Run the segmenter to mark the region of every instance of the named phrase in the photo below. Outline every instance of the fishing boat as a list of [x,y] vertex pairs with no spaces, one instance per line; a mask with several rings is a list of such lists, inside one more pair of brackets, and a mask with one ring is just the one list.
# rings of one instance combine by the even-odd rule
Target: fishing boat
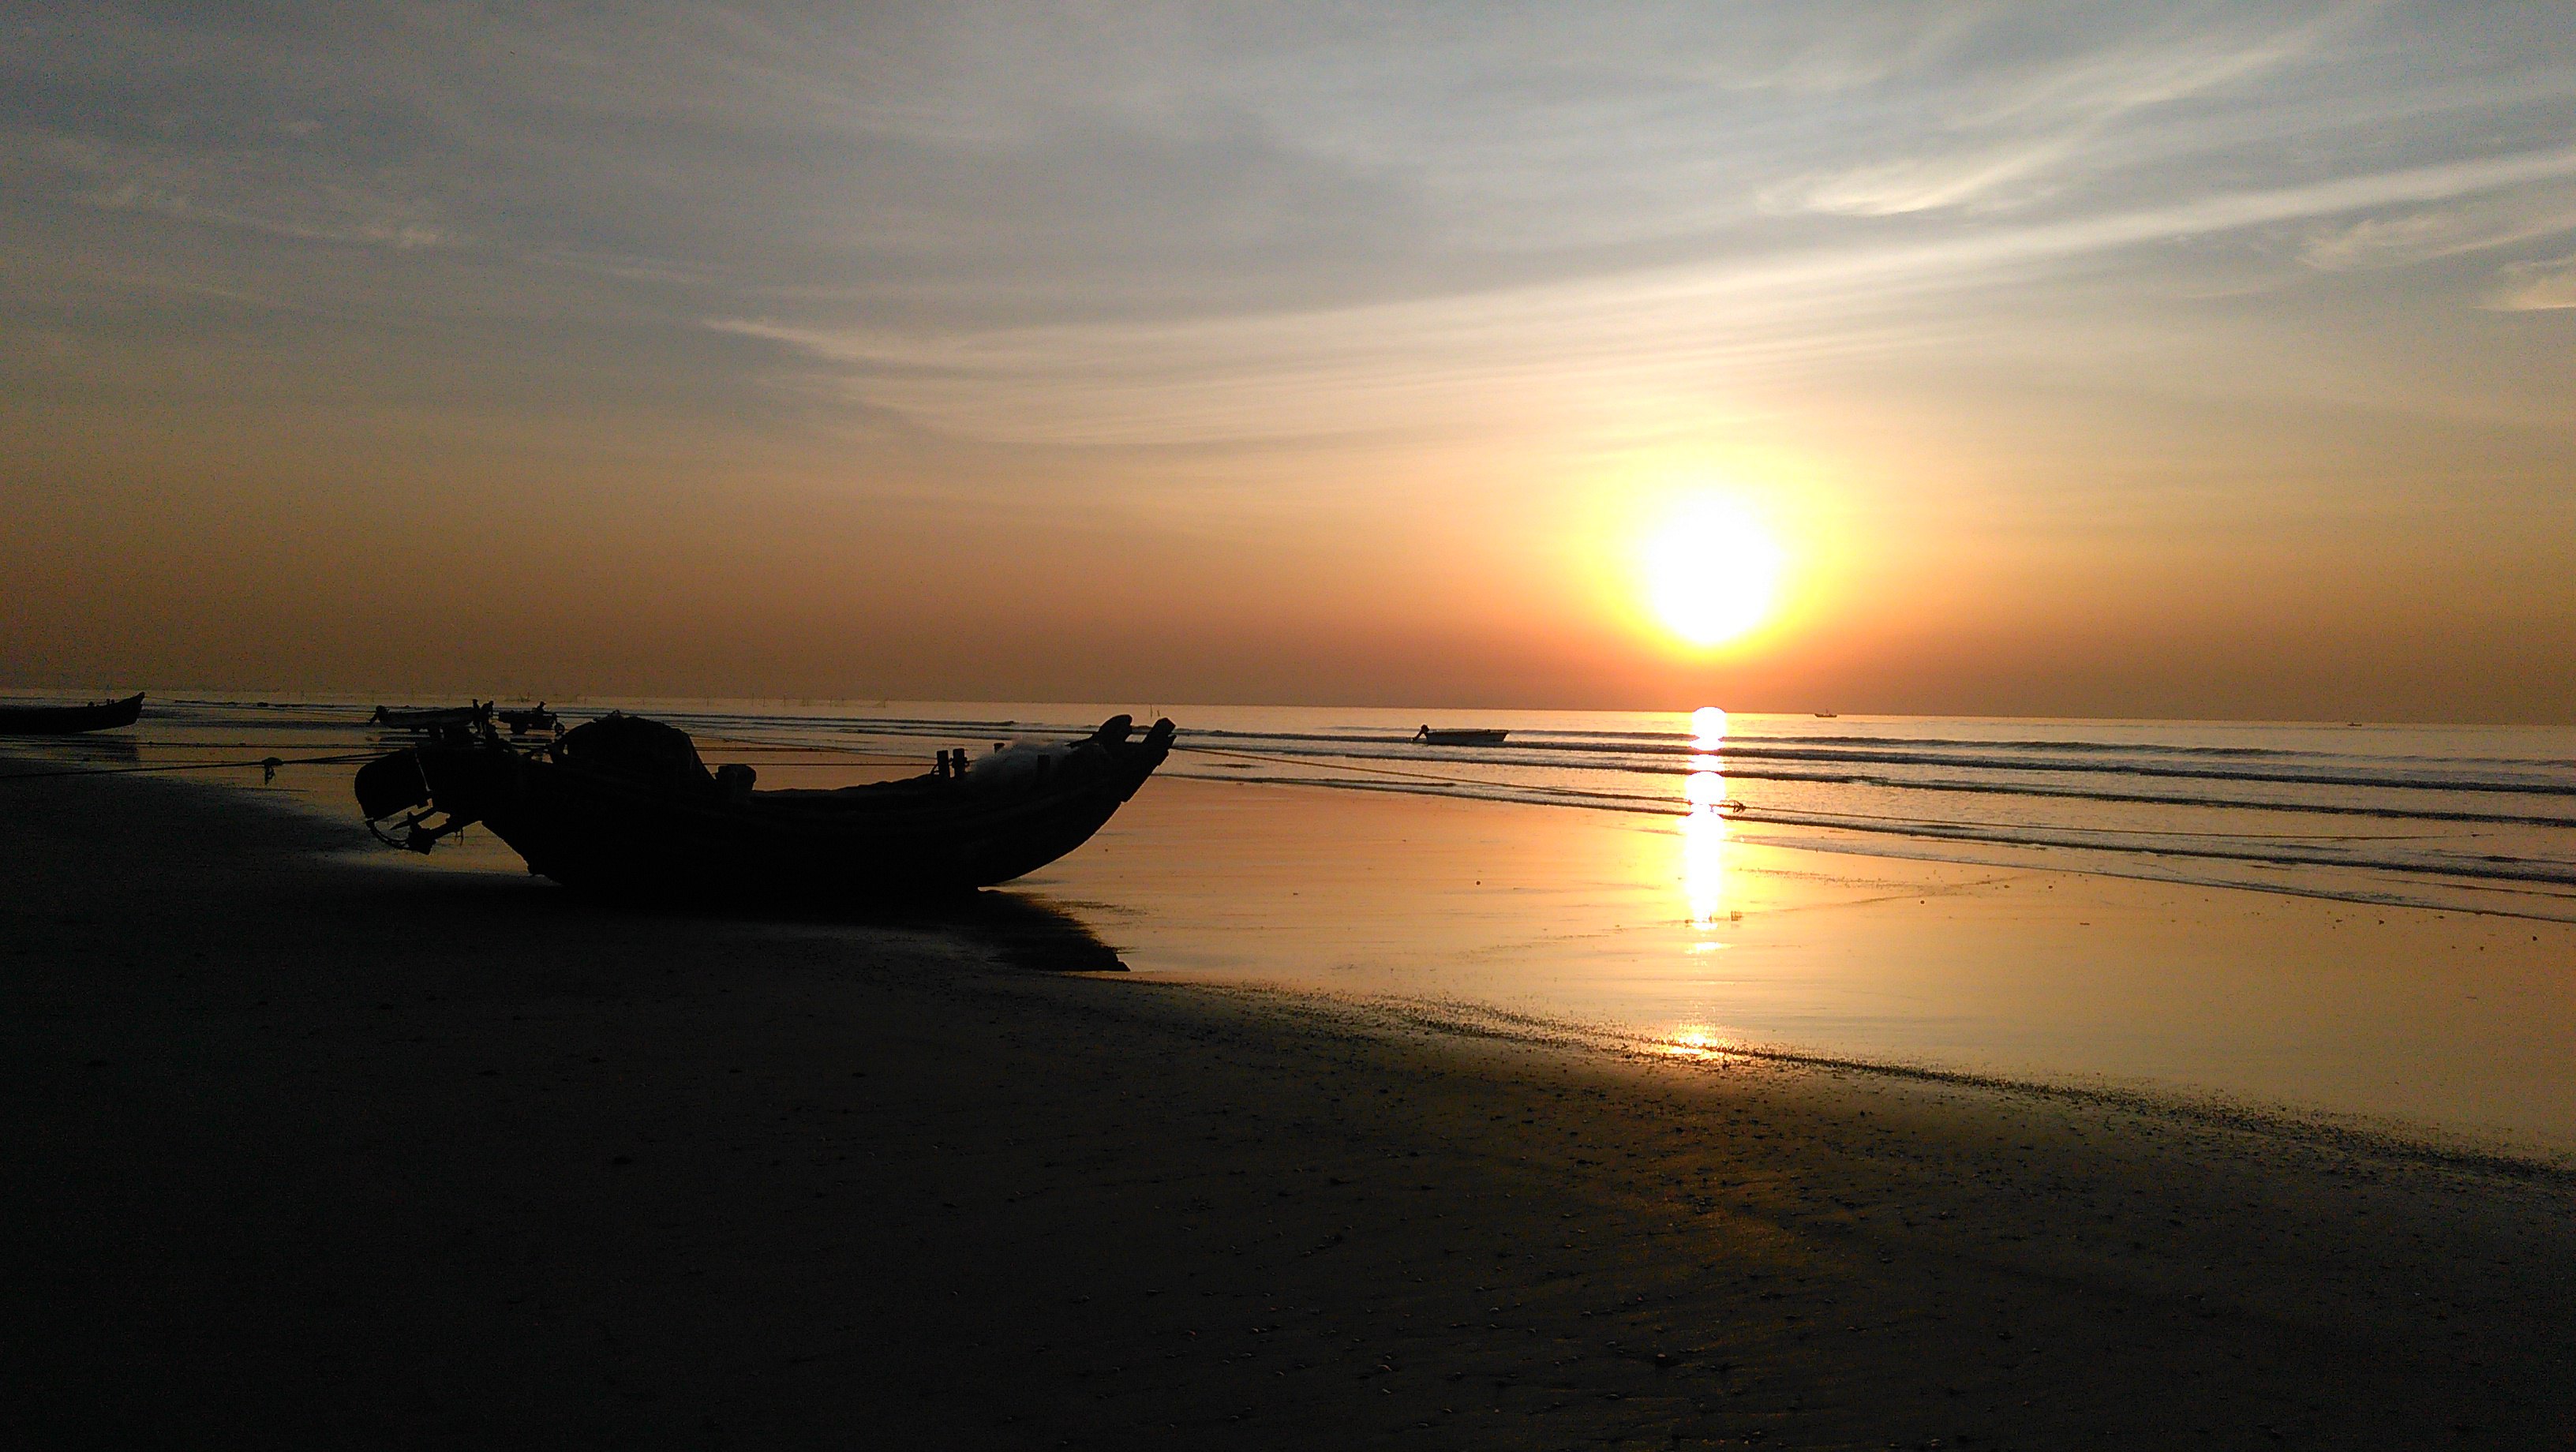
[[139,717],[145,693],[137,693],[126,698],[73,705],[0,705],[0,734],[13,735],[72,734],[131,726]]
[[379,705],[369,719],[369,723],[425,736],[463,731],[470,732],[490,719],[492,704],[479,701],[465,707],[395,708]]
[[560,718],[541,701],[532,708],[496,711],[496,717],[514,736],[554,731],[560,724]]
[[1115,716],[1076,742],[1006,746],[970,765],[964,751],[941,752],[939,770],[919,777],[838,789],[754,790],[754,768],[734,763],[710,772],[686,731],[646,718],[611,712],[532,749],[514,745],[485,723],[472,738],[437,740],[380,757],[359,770],[355,786],[361,809],[381,838],[420,851],[473,822],[484,824],[525,859],[531,871],[577,889],[669,902],[766,901],[827,908],[927,893],[964,891],[1014,879],[1058,859],[1086,842],[1162,763],[1171,747],[1174,724],[1162,719],[1139,736],[1130,716]]
[[1505,729],[1459,728],[1436,729],[1424,723],[1412,739],[1413,743],[1446,746],[1487,746],[1503,744],[1508,734]]

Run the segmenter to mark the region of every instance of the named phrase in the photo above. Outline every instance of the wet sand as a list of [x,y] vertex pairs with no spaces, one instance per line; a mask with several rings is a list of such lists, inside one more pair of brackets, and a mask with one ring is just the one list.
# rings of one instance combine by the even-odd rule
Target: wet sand
[[1634,1040],[1752,1045],[2011,1078],[2221,1097],[2328,1115],[2363,1115],[2576,1159],[2576,924],[2103,875],[2044,852],[2014,864],[1934,861],[1760,843],[1728,822],[1322,789],[1158,779],[1093,844],[1018,886],[1058,901],[1081,902],[1146,976],[1454,1002],[1569,1021]]
[[2560,1175],[2124,1104],[1779,1065],[1621,1059],[1299,996],[1048,971],[1100,965],[1100,945],[1031,911],[887,926],[610,912],[528,878],[421,868],[340,827],[204,786],[108,777],[0,787],[0,1136],[0,1433],[18,1445],[204,1440],[858,1445],[1993,1446],[2568,1445],[2576,1436],[2576,1188]]

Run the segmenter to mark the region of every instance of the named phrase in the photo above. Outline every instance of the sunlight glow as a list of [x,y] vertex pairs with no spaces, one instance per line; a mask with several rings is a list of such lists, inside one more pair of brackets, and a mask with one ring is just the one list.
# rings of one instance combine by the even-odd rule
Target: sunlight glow
[[1726,864],[1729,824],[1716,811],[1698,810],[1677,819],[1682,846],[1682,885],[1689,922],[1693,928],[1706,933],[1729,919],[1726,908]]
[[1666,630],[1686,644],[1704,648],[1723,644],[1749,633],[1766,619],[1773,608],[1783,564],[1783,552],[1767,530],[1742,505],[1716,495],[1690,498],[1668,515],[1647,540],[1641,554],[1644,587],[1651,609]]
[[1709,1028],[1687,1024],[1656,1045],[1662,1052],[1678,1057],[1712,1060],[1722,1060],[1727,1052],[1737,1047],[1736,1041]]
[[1708,757],[1694,757],[1692,770],[1687,774],[1685,782],[1685,800],[1696,811],[1718,808],[1726,801],[1726,783],[1724,777],[1715,770],[1704,767],[1702,763],[1714,764],[1716,759]]
[[[1682,873],[1684,894],[1692,927],[1704,932],[1714,929],[1725,910],[1725,860],[1728,829],[1725,812],[1729,805],[1721,755],[1727,727],[1726,712],[1714,705],[1697,708],[1690,716],[1694,754],[1688,759],[1682,794],[1689,811],[1676,822],[1682,839]],[[1692,951],[1705,952],[1725,945],[1706,940],[1693,945]]]

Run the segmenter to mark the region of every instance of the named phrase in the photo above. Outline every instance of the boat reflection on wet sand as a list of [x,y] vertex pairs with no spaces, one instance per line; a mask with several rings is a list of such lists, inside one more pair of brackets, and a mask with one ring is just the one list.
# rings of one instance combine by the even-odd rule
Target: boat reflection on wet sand
[[1124,972],[1128,969],[1117,948],[1101,938],[1087,922],[1062,907],[1012,891],[988,889],[964,894],[935,897],[904,907],[876,905],[840,914],[783,915],[791,922],[818,923],[844,922],[870,929],[896,929],[950,937],[985,951],[997,964],[1049,973]]

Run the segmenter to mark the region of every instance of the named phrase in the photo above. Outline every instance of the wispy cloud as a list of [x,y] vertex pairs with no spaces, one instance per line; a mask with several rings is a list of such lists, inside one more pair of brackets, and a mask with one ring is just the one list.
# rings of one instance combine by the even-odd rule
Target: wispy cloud
[[2499,311],[2534,311],[2576,308],[2576,253],[2561,257],[2510,265],[2502,270],[2498,286],[2490,296],[2488,306]]
[[2104,146],[2105,138],[2131,116],[2243,85],[2310,55],[2343,17],[2330,13],[2326,18],[2287,30],[2244,38],[2189,33],[2177,39],[2149,38],[2035,68],[2031,73],[1963,84],[1926,102],[1930,135],[1912,142],[1909,156],[1811,176],[1771,189],[1764,200],[1774,208],[1877,217],[2042,197],[2084,167],[2117,165],[2117,149]]
[[[978,329],[837,326],[770,317],[712,317],[706,327],[772,342],[845,371],[865,399],[962,435],[1054,442],[1167,444],[1486,418],[1521,407],[1534,387],[1555,394],[1670,391],[1710,369],[1769,368],[1932,346],[1947,333],[1933,299],[1965,289],[2033,286],[2048,270],[2108,253],[2399,204],[2437,201],[2576,174],[2576,148],[2467,160],[2287,188],[2221,193],[2141,210],[2048,223],[1997,226],[1925,241],[1790,250],[1717,262],[1371,305],[1135,322]],[[2549,297],[2555,274],[2534,279],[2532,296]]]
[[[687,366],[739,366],[745,350],[703,348],[710,333],[774,345],[800,389],[836,376],[860,402],[971,438],[1152,444],[1502,423],[1528,398],[1681,399],[1723,377],[1784,376],[1842,359],[1903,357],[2033,308],[2079,272],[2110,292],[2250,294],[2320,269],[2354,272],[2549,237],[2576,212],[2576,149],[2533,143],[2576,85],[2572,67],[2509,53],[2430,73],[2383,6],[2145,14],[2072,4],[1910,18],[1755,5],[1723,26],[1689,7],[1535,11],[1499,31],[1422,11],[1396,27],[1285,26],[1182,9],[1103,18],[952,16],[907,24],[825,8],[742,17],[675,12],[623,28],[530,20],[462,35],[429,10],[392,29],[304,27],[193,44],[146,26],[105,57],[98,75],[159,77],[179,120],[127,125],[78,86],[17,118],[64,195],[98,213],[384,253],[384,270],[345,282],[404,306],[403,252],[471,247],[488,283],[624,330],[657,324],[697,339],[652,344]],[[2206,289],[2162,280],[2190,241],[2242,237],[2232,255],[2272,254]],[[243,249],[220,286],[281,292],[300,263]],[[188,90],[200,50],[234,56],[226,87]],[[2488,303],[2552,296],[2546,271],[2516,272]]]
[[421,218],[414,209],[365,197],[339,198],[328,210],[296,215],[261,214],[201,203],[183,193],[145,182],[125,181],[98,187],[80,194],[82,202],[105,209],[147,211],[185,221],[249,230],[285,238],[386,246],[402,250],[455,245],[464,239],[455,229]]
[[2536,184],[2530,188],[2484,198],[2468,205],[2427,207],[2335,225],[2313,234],[2301,249],[2301,258],[2312,267],[2331,272],[2398,266],[2507,247],[2576,230],[2576,189]]
[[1872,165],[1771,189],[1763,200],[1773,210],[1805,210],[1850,216],[1892,216],[1961,206],[1994,199],[2008,188],[2034,181],[2082,148],[2083,135],[2069,134],[1938,156]]
[[[404,250],[457,245],[466,238],[425,202],[308,175],[292,175],[272,162],[238,156],[176,156],[84,139],[46,137],[34,148],[41,160],[72,181],[72,195],[83,204],[105,210],[143,212],[193,224],[245,230],[288,239],[369,245]],[[290,136],[310,135],[315,123],[301,122],[279,128]]]

